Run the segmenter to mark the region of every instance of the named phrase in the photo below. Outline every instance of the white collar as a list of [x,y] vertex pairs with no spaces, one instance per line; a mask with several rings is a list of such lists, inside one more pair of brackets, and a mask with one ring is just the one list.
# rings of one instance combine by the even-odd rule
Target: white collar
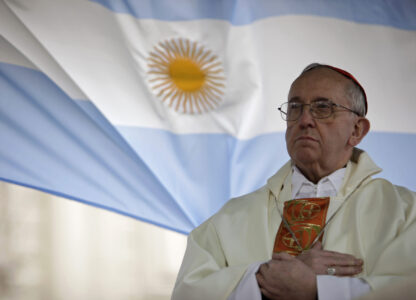
[[292,167],[292,197],[294,198],[299,193],[303,186],[308,186],[317,187],[326,184],[326,187],[333,191],[329,194],[324,196],[336,195],[341,187],[343,179],[345,174],[346,168],[341,168],[335,171],[329,175],[324,177],[319,180],[317,184],[315,184],[308,180],[294,164]]

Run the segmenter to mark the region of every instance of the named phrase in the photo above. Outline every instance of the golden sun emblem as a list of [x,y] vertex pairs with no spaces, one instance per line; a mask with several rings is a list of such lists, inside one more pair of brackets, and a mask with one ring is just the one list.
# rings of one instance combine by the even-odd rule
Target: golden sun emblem
[[222,65],[217,56],[213,55],[211,51],[206,49],[195,42],[180,38],[162,42],[155,46],[148,58],[149,76],[149,81],[152,88],[160,99],[178,112],[194,114],[206,112],[214,109],[221,103],[225,87],[225,81],[224,72]]

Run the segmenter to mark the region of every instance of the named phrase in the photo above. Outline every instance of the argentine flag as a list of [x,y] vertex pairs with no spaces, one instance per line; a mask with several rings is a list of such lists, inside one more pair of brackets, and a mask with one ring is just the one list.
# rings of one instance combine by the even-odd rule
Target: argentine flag
[[371,131],[361,145],[384,170],[381,176],[415,191],[416,150],[416,2],[412,0],[315,0],[212,1],[208,0],[90,0],[0,0],[0,180],[23,185],[113,211],[186,234],[218,210],[227,200],[258,188],[288,160],[284,138],[285,124],[276,108],[286,100],[290,84],[307,64],[314,62],[329,64],[348,70],[361,82],[368,96]]

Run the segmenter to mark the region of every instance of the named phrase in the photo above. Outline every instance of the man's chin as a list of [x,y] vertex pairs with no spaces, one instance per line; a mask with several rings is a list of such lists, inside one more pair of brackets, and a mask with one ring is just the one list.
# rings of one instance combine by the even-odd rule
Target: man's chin
[[292,158],[296,164],[303,165],[308,165],[318,161],[319,157],[319,155],[315,152],[317,151],[313,151],[310,149],[304,149],[297,151],[293,157]]

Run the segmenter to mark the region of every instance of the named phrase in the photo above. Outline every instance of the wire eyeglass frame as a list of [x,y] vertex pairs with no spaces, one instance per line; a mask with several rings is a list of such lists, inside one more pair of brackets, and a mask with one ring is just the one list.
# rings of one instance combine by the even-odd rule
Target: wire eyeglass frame
[[[335,107],[341,108],[360,116],[359,113],[345,106],[335,103],[328,99],[320,99],[314,101],[310,103],[305,103],[293,101],[283,103],[278,109],[280,111],[282,119],[286,121],[296,121],[302,116],[305,106],[310,106],[309,111],[311,115],[314,119],[325,119],[330,117],[337,111],[333,108]],[[288,114],[290,104],[301,105],[295,108],[300,108],[296,115],[290,118]],[[327,105],[326,109],[329,108],[328,112],[321,111],[321,114],[318,113],[320,103],[322,106],[323,104]]]

